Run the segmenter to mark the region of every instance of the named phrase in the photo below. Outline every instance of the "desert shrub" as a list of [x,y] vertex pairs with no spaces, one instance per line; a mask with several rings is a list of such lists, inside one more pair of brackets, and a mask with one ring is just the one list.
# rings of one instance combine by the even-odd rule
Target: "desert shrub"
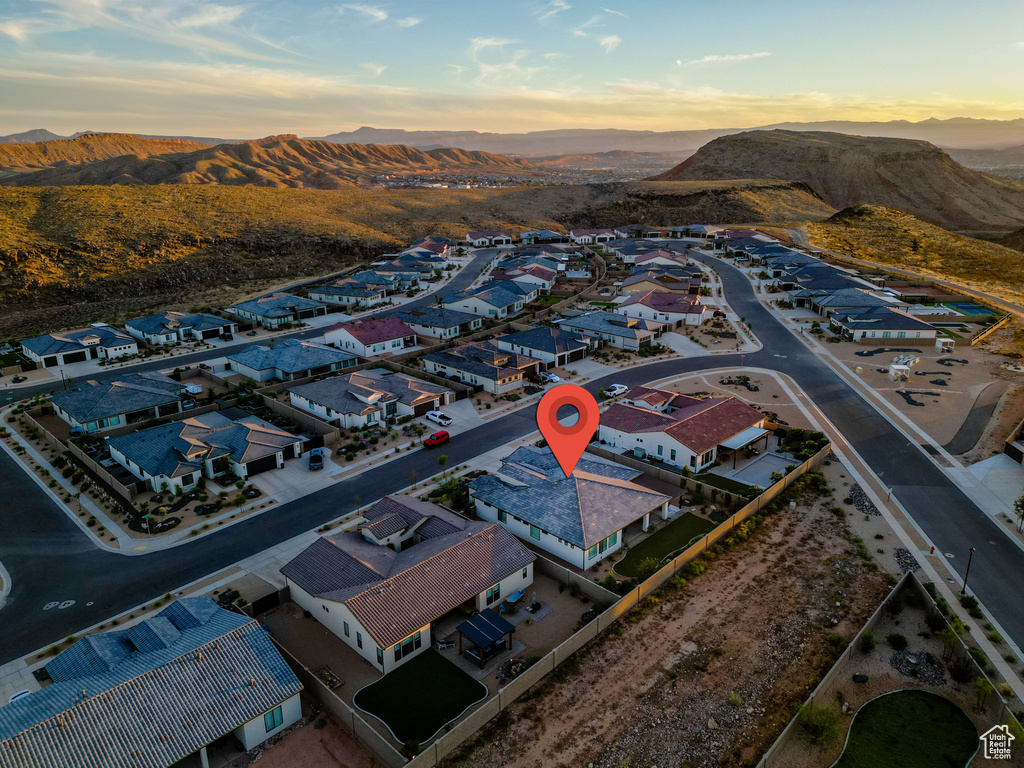
[[828,705],[819,706],[813,703],[802,706],[797,715],[797,721],[800,728],[800,735],[809,743],[814,746],[827,746],[835,742],[841,730],[839,714],[835,709]]
[[862,635],[859,643],[860,651],[865,654],[870,653],[876,648],[876,643],[873,632],[868,631]]
[[897,651],[905,650],[908,646],[908,642],[905,636],[899,633],[890,633],[886,639],[890,647]]

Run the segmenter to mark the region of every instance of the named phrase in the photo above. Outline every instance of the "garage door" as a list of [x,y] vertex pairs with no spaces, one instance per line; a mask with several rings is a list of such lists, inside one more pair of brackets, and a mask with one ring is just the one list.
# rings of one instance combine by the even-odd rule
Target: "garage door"
[[309,310],[301,310],[298,314],[299,318],[308,318],[313,317],[317,314],[315,309],[311,309]]
[[265,471],[277,468],[277,463],[276,454],[262,458],[247,463],[247,473],[249,477]]
[[88,357],[88,351],[83,350],[64,354],[63,359],[65,364],[75,362],[87,361]]
[[203,339],[215,338],[220,335],[222,329],[210,329],[202,332],[201,337]]
[[50,367],[57,365],[57,356],[47,356],[43,358],[43,367]]

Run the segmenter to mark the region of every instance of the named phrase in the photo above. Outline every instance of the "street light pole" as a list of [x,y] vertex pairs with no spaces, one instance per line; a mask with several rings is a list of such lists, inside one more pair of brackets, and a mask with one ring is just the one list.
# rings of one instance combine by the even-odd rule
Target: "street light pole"
[[976,547],[971,547],[969,554],[969,558],[966,570],[962,589],[960,595],[966,595],[966,590],[967,582],[969,575],[973,555],[976,551]]

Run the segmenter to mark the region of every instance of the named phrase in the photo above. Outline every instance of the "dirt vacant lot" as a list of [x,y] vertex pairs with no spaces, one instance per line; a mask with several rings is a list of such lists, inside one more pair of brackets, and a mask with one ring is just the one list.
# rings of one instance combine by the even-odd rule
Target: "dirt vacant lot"
[[[844,514],[831,511],[838,500],[807,495],[797,507],[767,516],[748,540],[704,563],[708,571],[684,584],[676,581],[582,651],[481,731],[478,737],[448,759],[447,766],[592,766],[596,768],[656,766],[712,767],[753,765],[883,597],[892,579],[857,554],[856,544],[848,538]],[[824,469],[830,487],[841,487],[839,474],[846,471],[835,463]]]

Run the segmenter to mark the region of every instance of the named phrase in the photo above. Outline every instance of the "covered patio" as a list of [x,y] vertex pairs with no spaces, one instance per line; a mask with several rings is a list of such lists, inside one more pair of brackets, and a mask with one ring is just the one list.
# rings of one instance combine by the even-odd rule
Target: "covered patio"
[[770,431],[760,427],[750,427],[720,444],[719,451],[726,450],[731,451],[732,465],[733,470],[737,468],[737,462],[740,452],[746,449],[748,457],[757,455],[758,451],[753,445],[764,439],[763,450],[768,451]]
[[[496,613],[493,609],[488,608],[458,625],[457,630],[459,637],[459,653],[463,654],[481,669],[491,660],[511,647],[514,626]],[[464,649],[465,640],[472,646]]]

